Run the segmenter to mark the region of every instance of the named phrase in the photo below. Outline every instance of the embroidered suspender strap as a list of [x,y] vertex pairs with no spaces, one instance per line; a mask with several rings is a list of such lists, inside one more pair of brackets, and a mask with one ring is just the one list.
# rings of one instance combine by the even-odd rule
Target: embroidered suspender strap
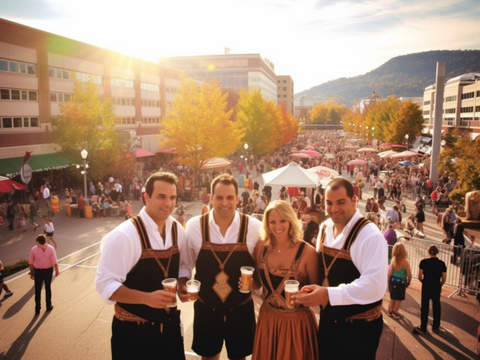
[[369,322],[377,319],[381,316],[382,312],[382,300],[380,300],[380,304],[373,308],[369,310],[359,314],[346,318],[346,321],[352,322],[354,320],[363,320],[367,322]]
[[203,239],[204,242],[210,242],[209,229],[209,214],[207,211],[207,213],[201,216],[200,218],[200,222],[201,232]]
[[140,215],[133,216],[130,220],[134,225],[137,231],[142,247],[142,249],[151,249],[151,247],[147,233],[145,227],[141,218]]
[[237,243],[245,243],[246,245],[246,240],[248,228],[248,224],[249,220],[248,216],[243,214],[240,214],[241,218],[241,222],[238,236],[237,241]]
[[360,232],[370,221],[363,217],[361,217],[355,224],[347,237],[347,238],[343,246],[343,249],[349,252],[352,245],[355,240]]
[[[142,245],[142,251],[149,249],[150,250],[152,249],[151,246],[146,229],[140,215],[138,215],[130,219],[136,228],[138,234]],[[167,267],[165,268],[159,259],[155,256],[154,258],[159,266],[162,270],[165,278],[168,278],[168,273],[172,258],[173,248],[176,247],[177,241],[177,231],[176,224],[175,221],[172,225],[172,245],[169,250],[169,253]]]

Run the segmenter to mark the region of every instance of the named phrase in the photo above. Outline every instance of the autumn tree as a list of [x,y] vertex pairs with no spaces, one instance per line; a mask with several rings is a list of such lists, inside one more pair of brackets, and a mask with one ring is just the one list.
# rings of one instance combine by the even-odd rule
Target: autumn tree
[[447,173],[458,180],[458,186],[448,196],[454,200],[457,200],[464,204],[466,193],[472,191],[480,189],[480,162],[477,160],[480,153],[480,136],[473,140],[469,139],[467,136],[463,137],[454,137],[450,136],[445,145],[442,151],[437,158],[437,165],[439,174],[446,172]]
[[419,108],[418,104],[414,103],[411,101],[405,101],[400,103],[399,107],[393,117],[393,121],[386,126],[388,130],[384,135],[385,141],[393,143],[402,144],[405,140],[405,135],[409,135],[409,142],[413,141],[416,137],[417,134],[421,133],[424,121],[422,112]]
[[285,103],[282,103],[278,105],[279,112],[278,113],[279,118],[278,120],[279,126],[282,130],[283,138],[282,145],[290,144],[298,133],[299,129],[298,119],[294,118],[291,112],[287,111]]
[[394,96],[390,96],[384,100],[377,100],[368,107],[365,112],[365,120],[363,126],[364,130],[368,125],[369,129],[374,128],[374,138],[386,142],[392,142],[390,138],[390,125],[395,123],[395,117],[400,107],[401,101]]
[[215,157],[225,156],[237,150],[241,134],[235,122],[231,122],[231,115],[233,110],[227,111],[227,93],[223,93],[216,82],[197,84],[191,79],[183,79],[181,87],[166,117],[162,120],[163,128],[159,131],[163,136],[160,142],[163,146],[176,149],[179,162],[194,168],[196,180],[198,171],[205,163]]
[[[52,139],[57,148],[74,163],[82,163],[80,152],[85,148],[88,152],[88,161],[89,165],[88,176],[92,178],[98,178],[110,174],[117,174],[116,170],[119,163],[122,147],[119,134],[115,130],[115,116],[110,99],[106,98],[102,101],[98,94],[97,86],[92,81],[84,82],[75,79],[74,75],[72,74],[74,80],[73,95],[72,101],[59,104],[60,114],[52,120]],[[79,178],[81,172],[76,170],[71,173]]]
[[344,104],[338,104],[338,100],[334,98],[330,98],[326,103],[322,104],[315,105],[313,109],[309,113],[309,118],[311,123],[316,124],[339,124],[342,117],[346,113],[347,109]]
[[255,90],[251,87],[249,93],[242,88],[240,99],[237,104],[237,121],[240,129],[243,135],[241,139],[241,143],[247,143],[251,152],[255,155],[261,155],[274,151],[278,146],[278,133],[276,127],[278,126],[277,122],[276,113],[271,105],[264,98],[260,89]]

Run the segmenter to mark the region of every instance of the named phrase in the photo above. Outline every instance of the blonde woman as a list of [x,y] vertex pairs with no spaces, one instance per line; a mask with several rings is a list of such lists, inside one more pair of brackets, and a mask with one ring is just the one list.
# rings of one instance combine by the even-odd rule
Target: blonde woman
[[408,254],[403,243],[396,243],[393,248],[392,255],[392,260],[388,272],[388,282],[390,295],[389,316],[397,320],[404,316],[399,311],[400,306],[405,297],[406,288],[410,285],[412,276],[410,264],[407,259]]
[[316,251],[313,247],[302,240],[303,236],[301,224],[290,204],[282,200],[277,200],[270,203],[267,207],[264,215],[261,236],[262,241],[258,242],[255,251],[256,269],[256,284],[263,287],[262,297],[263,301],[258,318],[252,360],[302,359],[306,360],[318,358],[317,323],[312,308],[297,305],[291,308],[286,304],[284,285],[285,280],[297,280],[300,284],[300,289],[303,285],[318,282],[318,263]]

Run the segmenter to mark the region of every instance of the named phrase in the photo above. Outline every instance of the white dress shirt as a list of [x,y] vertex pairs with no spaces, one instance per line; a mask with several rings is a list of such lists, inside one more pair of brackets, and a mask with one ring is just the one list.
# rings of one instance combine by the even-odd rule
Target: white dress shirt
[[[387,289],[388,257],[387,243],[376,225],[370,223],[363,228],[350,248],[350,254],[353,262],[360,273],[360,277],[349,284],[341,284],[336,287],[328,287],[329,300],[331,305],[369,304],[377,301],[383,298]],[[337,237],[334,237],[333,230],[333,222],[330,218],[323,223],[327,225],[324,246],[341,250],[350,231],[357,221],[361,216],[358,209],[343,230]],[[317,253],[320,246],[320,242],[321,230],[317,242]]]
[[[192,218],[187,222],[186,227],[187,248],[184,259],[180,266],[179,277],[186,277],[190,279],[192,270],[196,265],[196,261],[203,241],[200,224],[200,215]],[[214,219],[213,210],[211,210],[209,216],[210,242],[217,244],[233,244],[237,242],[240,223],[240,214],[236,212],[232,223],[224,236],[221,234],[219,226],[215,223]],[[246,240],[249,253],[254,259],[254,252],[256,244],[260,237],[260,230],[262,223],[253,217],[249,217],[247,237]]]
[[45,185],[43,192],[43,197],[44,199],[48,199],[50,196],[50,191],[48,187],[48,186]]
[[[104,300],[109,304],[114,304],[115,301],[109,300],[113,293],[122,285],[131,269],[135,266],[141,257],[142,249],[138,234],[134,224],[130,221],[125,221],[103,237],[101,244],[101,257],[97,268],[96,285],[96,289]],[[180,253],[180,264],[182,261],[182,256],[186,250],[185,232],[182,226],[175,219],[170,216],[165,223],[165,230],[166,238],[164,243],[159,231],[158,227],[151,217],[146,212],[144,207],[140,213],[148,235],[152,249],[161,250],[167,250],[172,246],[171,229],[173,222],[177,222],[178,238],[177,242]]]

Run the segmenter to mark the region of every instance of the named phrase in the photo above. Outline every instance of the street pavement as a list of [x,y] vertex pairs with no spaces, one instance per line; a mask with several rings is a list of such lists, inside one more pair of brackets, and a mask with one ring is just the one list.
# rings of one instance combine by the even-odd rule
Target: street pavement
[[[68,217],[63,210],[53,218],[60,270],[60,274],[52,283],[54,309],[47,313],[43,307],[39,316],[34,316],[34,287],[26,269],[5,279],[14,294],[11,298],[0,300],[0,316],[2,320],[0,330],[0,359],[33,359],[37,360],[90,359],[110,359],[110,348],[111,322],[113,315],[113,306],[107,305],[96,292],[94,284],[96,269],[100,254],[99,246],[102,236],[119,224],[123,219],[115,218],[80,219]],[[421,284],[414,280],[401,307],[404,317],[400,320],[394,320],[386,316],[390,297],[387,292],[383,304],[385,325],[376,359],[476,359],[476,331],[480,320],[479,304],[472,295],[447,297],[456,289],[445,286],[442,295],[442,325],[440,334],[433,334],[429,325],[429,335],[412,334],[412,327],[419,324],[420,310]],[[35,237],[42,228],[34,232],[31,225],[25,233],[19,230],[9,231],[3,225],[0,229],[0,259],[6,265],[11,265],[22,258],[27,259],[31,248],[35,245]],[[193,311],[192,303],[180,304],[185,332],[185,350],[189,360],[200,359],[191,351]],[[428,239],[442,240],[443,235],[435,223],[435,219],[427,207],[427,222],[424,229]],[[183,203],[188,209],[185,219],[200,213],[202,204],[198,202]],[[141,209],[140,201],[135,201],[133,209],[135,214]],[[413,213],[413,201],[407,201],[407,213]],[[262,177],[253,176],[263,188]],[[272,192],[274,199],[280,188],[274,187]],[[259,297],[255,295],[257,311],[260,306]],[[359,209],[364,209],[365,201],[359,201]],[[227,359],[225,350],[220,359]]]

